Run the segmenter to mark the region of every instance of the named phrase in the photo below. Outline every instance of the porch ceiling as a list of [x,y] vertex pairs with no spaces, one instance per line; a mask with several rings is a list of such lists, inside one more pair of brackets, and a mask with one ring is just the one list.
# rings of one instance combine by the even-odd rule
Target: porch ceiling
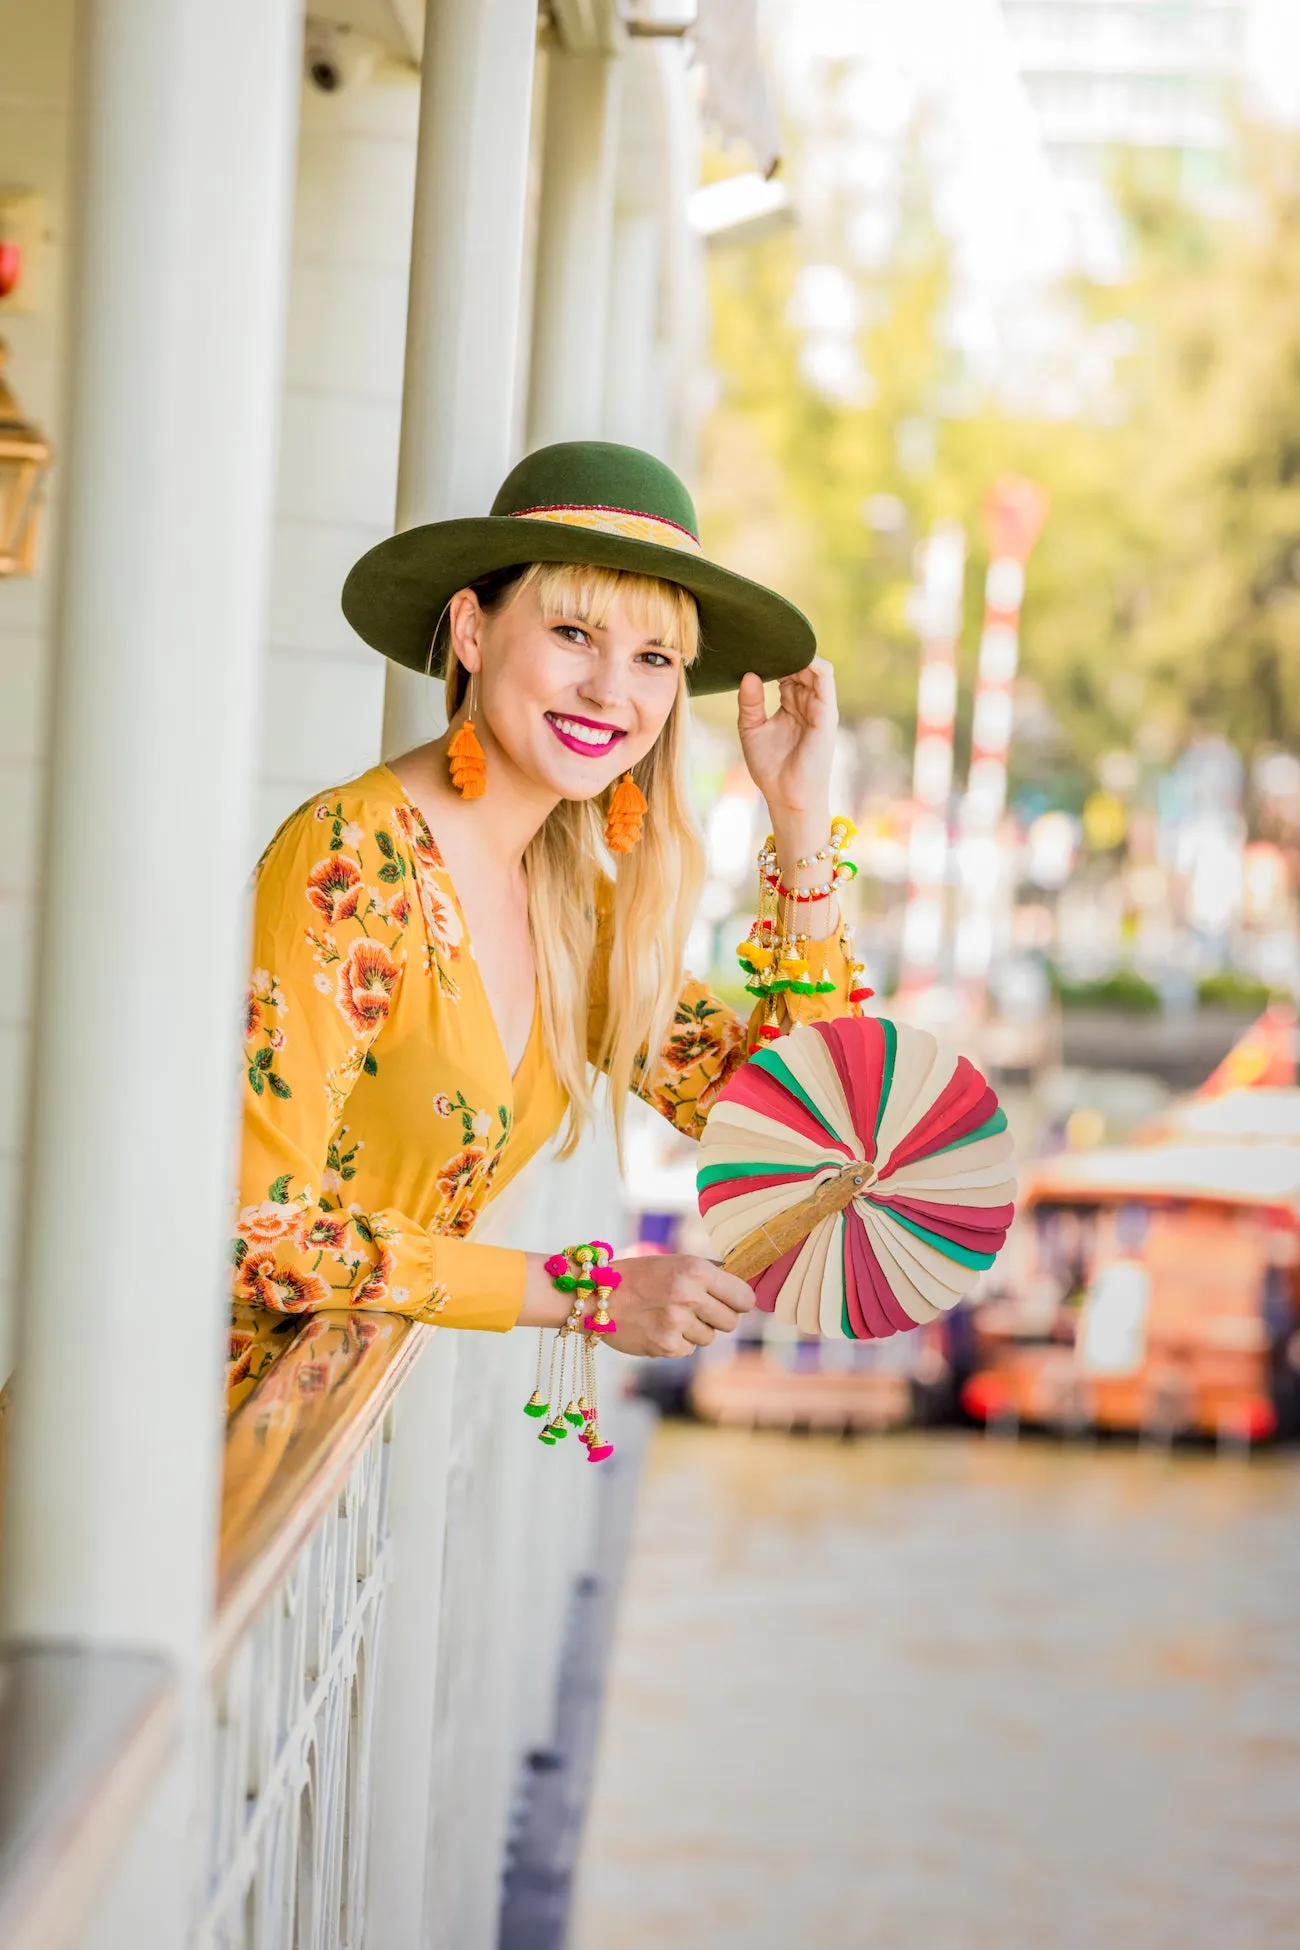
[[308,0],[307,13],[309,18],[346,28],[375,42],[390,55],[402,61],[418,64],[423,44],[425,0]]

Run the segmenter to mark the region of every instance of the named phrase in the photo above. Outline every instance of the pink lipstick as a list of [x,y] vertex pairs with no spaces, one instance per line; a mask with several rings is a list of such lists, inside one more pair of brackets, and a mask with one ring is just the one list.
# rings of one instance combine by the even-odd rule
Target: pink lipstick
[[608,754],[627,733],[616,726],[572,715],[547,712],[545,716],[547,723],[559,741],[572,751],[582,756],[591,757]]

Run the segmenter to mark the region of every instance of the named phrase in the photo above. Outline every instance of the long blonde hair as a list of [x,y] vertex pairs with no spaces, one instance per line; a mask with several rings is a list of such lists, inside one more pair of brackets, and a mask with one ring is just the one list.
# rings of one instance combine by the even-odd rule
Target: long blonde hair
[[[656,744],[631,770],[648,803],[641,840],[632,852],[612,859],[603,845],[606,800],[560,801],[524,852],[529,911],[544,1032],[555,1074],[568,1096],[569,1110],[560,1156],[570,1154],[593,1117],[593,1084],[588,1051],[589,1000],[604,952],[608,954],[608,986],[603,1035],[590,1057],[608,1074],[610,1103],[620,1150],[627,1096],[642,1069],[643,1054],[663,1048],[683,979],[685,944],[704,878],[704,850],[692,809],[687,778],[688,711],[685,672],[699,649],[698,613],[692,595],[673,582],[608,568],[550,563],[473,585],[482,607],[491,614],[533,587],[543,614],[561,615],[603,628],[619,595],[634,626],[679,651],[683,661],[676,700]],[[449,723],[461,707],[467,680],[463,667],[448,650],[445,701]]]

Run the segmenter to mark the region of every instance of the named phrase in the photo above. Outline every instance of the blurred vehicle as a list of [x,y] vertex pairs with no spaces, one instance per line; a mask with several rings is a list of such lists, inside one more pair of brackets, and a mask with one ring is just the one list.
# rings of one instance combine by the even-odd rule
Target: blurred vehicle
[[973,1313],[974,1348],[971,1372],[960,1393],[964,1409],[978,1421],[1131,1431],[1168,1438],[1190,1434],[1249,1444],[1298,1430],[1300,1408],[1300,1145],[1273,1143],[1187,1143],[1057,1156],[1037,1166],[1028,1179],[1001,1292],[986,1299]]
[[718,1344],[693,1361],[688,1394],[689,1406],[698,1418],[733,1426],[837,1432],[876,1431],[950,1421],[957,1408],[960,1376],[966,1372],[969,1317],[961,1310],[925,1327],[881,1341],[857,1342],[808,1339],[779,1328],[764,1315],[738,1344]]

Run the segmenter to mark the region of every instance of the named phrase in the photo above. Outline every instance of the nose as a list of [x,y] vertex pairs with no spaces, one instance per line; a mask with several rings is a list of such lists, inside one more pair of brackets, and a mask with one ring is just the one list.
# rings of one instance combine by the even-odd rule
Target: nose
[[591,660],[577,686],[579,694],[592,709],[609,712],[626,711],[630,705],[626,660],[607,648]]

